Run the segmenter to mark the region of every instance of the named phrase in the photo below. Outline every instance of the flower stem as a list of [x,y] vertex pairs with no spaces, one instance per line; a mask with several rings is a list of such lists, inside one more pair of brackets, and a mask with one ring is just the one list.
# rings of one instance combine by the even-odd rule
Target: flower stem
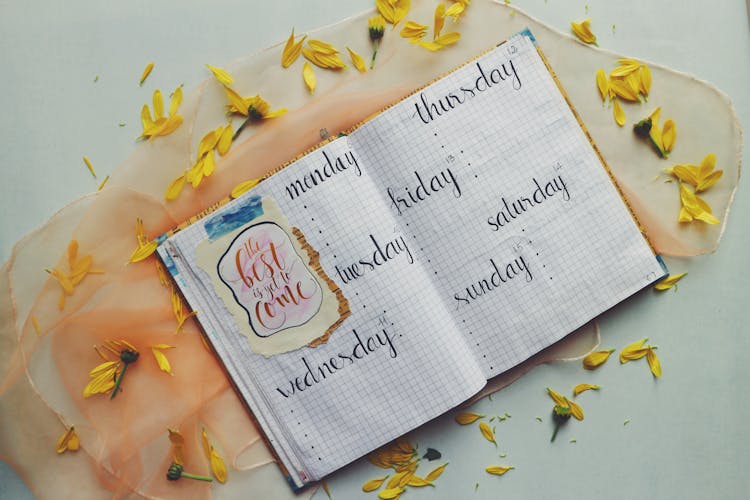
[[210,477],[202,476],[189,473],[183,471],[181,474],[182,477],[190,478],[191,479],[211,482],[214,480]]
[[373,53],[371,61],[370,70],[374,69],[374,66],[377,53],[379,46],[379,40],[374,40],[373,43]]
[[124,363],[122,369],[117,378],[113,389],[110,398],[110,400],[114,399],[120,387],[123,378],[125,373],[128,366],[128,363]]
[[561,424],[560,423],[556,423],[553,434],[551,438],[550,442],[554,442],[555,439],[559,429],[561,426]]
[[234,133],[232,139],[233,143],[251,120],[252,119],[249,115],[247,118]]

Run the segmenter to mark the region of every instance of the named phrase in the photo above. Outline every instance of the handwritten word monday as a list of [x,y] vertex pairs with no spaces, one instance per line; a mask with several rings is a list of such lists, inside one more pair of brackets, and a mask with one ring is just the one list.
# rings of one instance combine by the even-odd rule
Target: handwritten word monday
[[335,155],[321,149],[322,159],[319,166],[311,169],[299,178],[293,180],[286,188],[287,195],[291,201],[335,176],[352,168],[356,176],[361,176],[362,172],[357,158],[351,150],[347,151],[342,155]]

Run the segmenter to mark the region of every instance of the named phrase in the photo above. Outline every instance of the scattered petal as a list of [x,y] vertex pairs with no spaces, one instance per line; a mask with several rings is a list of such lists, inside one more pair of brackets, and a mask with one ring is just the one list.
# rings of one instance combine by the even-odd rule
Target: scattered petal
[[436,468],[426,475],[424,479],[429,482],[434,482],[444,471],[448,464],[449,463],[446,463]]
[[597,385],[590,384],[584,383],[575,386],[573,390],[574,396],[578,396],[581,393],[590,390],[599,390],[601,386]]
[[222,85],[227,86],[232,85],[234,82],[233,78],[228,72],[221,68],[216,67],[208,64],[205,65],[211,71],[214,76]]
[[312,67],[309,62],[305,61],[303,68],[302,75],[303,73],[303,79],[311,95],[314,91],[316,86],[316,79],[315,74]]
[[167,189],[165,193],[165,201],[172,201],[178,197],[184,187],[186,178],[185,174],[181,174],[181,175],[171,182]]
[[494,475],[500,476],[515,468],[512,466],[490,466],[485,469],[487,473]]
[[395,488],[390,488],[383,490],[378,494],[378,498],[382,500],[392,500],[398,498],[405,489],[401,487],[397,487]]
[[663,279],[653,287],[657,290],[662,291],[667,290],[671,288],[676,285],[676,283],[686,275],[687,275],[687,272],[676,275],[670,275]]
[[473,423],[477,420],[485,416],[481,414],[471,413],[460,413],[455,416],[455,421],[461,425],[465,425]]
[[661,365],[653,347],[649,347],[646,357],[649,367],[654,377],[659,378],[661,377],[662,373]]
[[231,194],[231,198],[237,198],[257,185],[262,179],[250,179],[252,180],[245,181],[238,184],[232,189]]
[[676,138],[676,127],[674,121],[669,119],[664,122],[662,133],[662,142],[663,150],[668,153],[672,151]]
[[407,21],[404,26],[400,32],[400,37],[408,39],[413,43],[415,43],[426,35],[428,28],[428,26],[411,21]]
[[605,102],[609,94],[609,84],[605,73],[603,69],[598,69],[596,75],[596,81],[599,92],[603,102]]
[[287,68],[296,61],[299,56],[304,42],[307,37],[306,35],[299,41],[295,43],[294,40],[295,40],[294,29],[293,29],[288,39],[283,51],[282,56],[282,67]]
[[610,79],[609,84],[611,89],[615,95],[625,100],[632,102],[639,102],[640,100],[638,94],[638,92],[633,90],[624,80],[618,79]]
[[97,178],[97,176],[93,166],[91,162],[87,156],[83,156],[83,160],[86,166],[94,178]]
[[592,370],[597,368],[606,362],[611,354],[615,349],[610,350],[593,352],[584,357],[582,362],[584,368],[588,370]]
[[620,363],[623,364],[629,361],[635,360],[644,357],[647,353],[647,348],[643,347],[645,343],[648,339],[644,338],[629,345],[624,348],[620,353]]
[[155,359],[161,371],[163,371],[173,376],[171,366],[166,356],[161,349],[171,348],[175,347],[170,345],[162,344],[152,346],[152,352]]
[[582,408],[575,402],[571,401],[565,398],[567,405],[570,409],[570,414],[575,418],[581,422],[584,418],[584,414]]
[[139,85],[142,86],[145,81],[152,71],[154,67],[154,62],[149,62],[145,67],[140,78]]
[[434,14],[434,23],[433,38],[437,38],[439,36],[442,29],[444,25],[446,14],[446,9],[444,4],[441,1],[436,7]]
[[479,427],[481,433],[485,439],[491,442],[497,446],[493,430],[486,422],[480,422]]
[[351,61],[354,66],[360,73],[364,73],[367,71],[366,64],[362,56],[348,47],[347,46],[347,50],[350,56]]
[[380,488],[384,482],[389,476],[385,476],[385,477],[373,479],[366,482],[362,485],[362,492],[371,492],[376,490]]
[[593,33],[590,28],[591,19],[589,18],[579,23],[575,22],[571,22],[571,27],[572,31],[576,36],[580,40],[585,43],[590,44],[596,45],[596,37]]
[[58,454],[64,453],[66,451],[77,451],[80,446],[79,438],[72,425],[58,440],[56,444],[56,450]]
[[545,389],[547,390],[548,395],[552,398],[556,405],[566,407],[568,406],[568,402],[566,398],[560,394],[550,388]]
[[619,103],[620,100],[614,99],[613,110],[614,118],[617,124],[621,127],[625,125],[626,121],[626,116]]

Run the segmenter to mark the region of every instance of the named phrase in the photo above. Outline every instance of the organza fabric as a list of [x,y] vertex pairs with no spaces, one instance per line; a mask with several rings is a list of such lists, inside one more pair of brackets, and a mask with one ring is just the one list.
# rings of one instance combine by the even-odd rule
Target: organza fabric
[[[186,120],[174,134],[139,144],[132,156],[118,167],[103,190],[72,203],[15,246],[11,258],[0,270],[0,415],[0,458],[10,463],[39,498],[67,496],[92,497],[206,498],[210,497],[289,498],[294,497],[216,359],[200,338],[197,324],[191,318],[177,333],[169,289],[160,284],[153,257],[141,263],[126,264],[136,244],[135,220],[144,219],[147,237],[153,238],[225,197],[238,182],[263,176],[319,142],[321,128],[334,136],[523,28],[530,28],[607,161],[624,194],[658,252],[671,255],[698,255],[716,249],[739,177],[740,131],[729,100],[713,87],[681,74],[651,64],[654,83],[649,101],[678,123],[678,143],[669,161],[661,160],[627,128],[619,129],[598,96],[593,78],[598,68],[612,69],[620,56],[582,44],[501,3],[474,0],[456,28],[463,34],[459,44],[440,53],[429,53],[398,38],[397,32],[388,30],[380,49],[375,70],[361,75],[352,68],[338,73],[316,69],[318,88],[311,98],[301,80],[301,60],[285,71],[280,64],[281,44],[227,67],[235,78],[234,88],[244,95],[260,94],[275,107],[289,107],[289,114],[248,128],[219,163],[216,172],[195,190],[188,185],[176,201],[164,202],[164,192],[169,183],[194,162],[198,142],[206,132],[226,123],[224,91],[210,78],[189,93],[180,111]],[[662,168],[678,163],[698,163],[709,152],[715,153],[725,178],[705,195],[722,225],[678,224],[679,197],[675,185],[653,180]],[[89,371],[102,361],[92,347],[107,339],[125,339],[137,347],[141,357],[127,372],[121,393],[113,400],[101,395],[83,399]],[[199,474],[210,474],[199,436],[203,428],[227,463],[230,477],[225,485],[183,480],[168,483],[164,476],[173,457],[166,428],[179,429],[185,438],[185,470]],[[491,381],[479,397],[503,387],[536,364],[550,360],[579,357],[598,345],[598,332],[593,322],[515,369]],[[42,270],[66,265],[65,249],[71,239],[79,240],[79,255],[93,255],[93,267],[105,273],[85,277],[60,312],[57,305],[61,287]],[[369,12],[315,32],[313,37],[369,55],[366,22]],[[74,424],[83,444],[80,452],[58,456],[54,450],[57,437]],[[430,25],[435,2],[414,0],[408,18]],[[176,346],[166,351],[173,369],[173,376],[159,370],[149,347],[160,343]],[[626,107],[629,116],[639,119],[651,113],[651,105]]]

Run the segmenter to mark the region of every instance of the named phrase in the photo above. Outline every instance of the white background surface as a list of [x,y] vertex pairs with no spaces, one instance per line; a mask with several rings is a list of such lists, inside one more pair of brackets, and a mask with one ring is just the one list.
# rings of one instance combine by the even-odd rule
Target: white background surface
[[[621,366],[614,359],[594,374],[584,372],[577,361],[539,367],[504,391],[478,404],[474,410],[491,414],[509,412],[513,418],[497,425],[499,447],[497,451],[472,427],[460,428],[449,414],[412,434],[422,449],[436,447],[451,464],[432,490],[409,490],[407,498],[746,498],[749,489],[750,419],[747,307],[750,301],[746,263],[750,244],[750,199],[741,184],[723,242],[714,256],[669,261],[673,272],[691,271],[676,293],[656,294],[648,290],[602,317],[603,346],[618,348],[647,335],[658,346],[665,377],[654,382],[644,361]],[[16,2],[0,0],[0,66],[2,73],[0,126],[2,178],[0,189],[0,260],[8,257],[13,243],[72,200],[97,187],[80,158],[88,154],[102,179],[131,153],[140,130],[138,112],[153,88],[171,88],[184,81],[189,87],[206,77],[203,63],[222,65],[286,38],[292,25],[300,32],[337,21],[372,6],[371,0],[278,0],[271,2],[230,1]],[[586,18],[586,3],[602,47],[683,70],[715,84],[732,98],[742,124],[750,124],[750,36],[746,6],[741,0],[699,1],[517,0],[512,3],[567,33],[570,20]],[[602,392],[581,396],[586,421],[570,423],[551,446],[550,401],[544,393],[546,385],[564,391],[583,381],[603,385]],[[376,498],[359,490],[363,481],[384,474],[362,460],[328,481],[335,499]],[[502,478],[490,476],[482,469],[498,463],[517,467]],[[136,84],[144,65],[152,59],[158,64],[145,87]],[[0,498],[18,494],[0,468]]]

